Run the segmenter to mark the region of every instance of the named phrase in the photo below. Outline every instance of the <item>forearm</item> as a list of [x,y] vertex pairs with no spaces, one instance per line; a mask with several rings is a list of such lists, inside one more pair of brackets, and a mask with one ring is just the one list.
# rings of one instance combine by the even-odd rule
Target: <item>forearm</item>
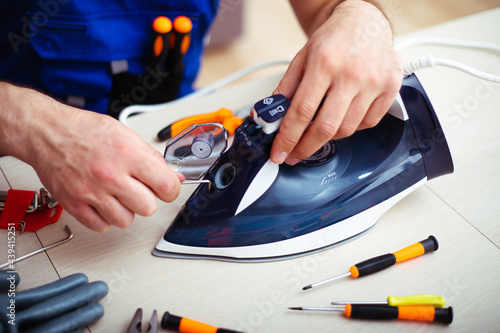
[[81,111],[76,109],[70,108],[43,94],[32,89],[17,86],[0,81],[0,121],[2,125],[0,129],[0,154],[13,156],[31,165],[38,163],[37,156],[44,155],[55,152],[54,148],[63,145],[70,130],[67,126],[61,125],[65,123],[63,119],[76,118]]
[[382,6],[375,0],[311,0],[307,1],[299,0],[289,0],[289,1],[293,8],[298,20],[306,34],[310,37],[317,29],[329,19],[338,7],[340,11],[344,5],[343,2],[363,2],[376,8],[381,18],[383,17],[387,23],[392,34],[392,31],[389,20],[385,14]]
[[36,120],[30,108],[22,105],[29,101],[25,98],[33,93],[30,89],[23,88],[4,82],[0,82],[0,155],[10,155],[23,160],[30,148],[29,137],[32,131],[31,126]]

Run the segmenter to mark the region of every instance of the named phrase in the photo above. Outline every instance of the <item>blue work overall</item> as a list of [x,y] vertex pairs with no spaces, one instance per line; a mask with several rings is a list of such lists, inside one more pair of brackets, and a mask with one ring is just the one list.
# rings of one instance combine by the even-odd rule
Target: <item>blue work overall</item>
[[[77,101],[80,107],[105,114],[109,109],[113,77],[112,64],[126,64],[125,69],[128,74],[148,75],[146,62],[151,51],[150,44],[153,20],[159,16],[168,16],[171,20],[182,15],[189,17],[193,24],[190,46],[184,58],[185,70],[179,92],[179,97],[192,91],[192,85],[199,69],[204,39],[217,10],[218,0],[108,0],[1,0],[0,7],[2,38],[0,42],[0,80],[32,87],[64,102]],[[142,91],[140,87],[128,98],[140,105]],[[143,87],[154,86],[154,81],[162,78],[151,73]],[[115,104],[123,101],[117,100]]]

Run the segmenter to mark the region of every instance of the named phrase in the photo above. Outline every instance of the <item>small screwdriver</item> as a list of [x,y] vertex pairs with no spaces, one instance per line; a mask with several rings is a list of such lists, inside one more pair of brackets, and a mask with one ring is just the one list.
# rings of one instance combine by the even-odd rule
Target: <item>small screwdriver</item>
[[345,305],[349,304],[354,305],[380,305],[401,306],[420,305],[433,306],[437,308],[442,308],[446,304],[446,300],[443,297],[434,295],[421,294],[419,295],[415,295],[403,297],[389,296],[385,302],[381,301],[365,301],[361,302],[341,301],[334,301],[330,303],[333,305]]
[[344,308],[307,307],[291,307],[290,310],[313,311],[343,311],[345,315],[350,318],[365,319],[377,319],[381,320],[394,319],[436,322],[450,324],[453,320],[453,311],[452,307],[444,308],[436,308],[432,306],[404,306],[396,307],[385,305],[354,305],[348,304]]
[[375,273],[391,266],[397,263],[420,256],[428,252],[437,250],[439,245],[436,238],[432,235],[420,242],[407,247],[396,252],[383,255],[366,260],[351,266],[349,272],[303,287],[302,289],[305,290],[330,282],[337,279],[349,276],[349,275],[355,278]]

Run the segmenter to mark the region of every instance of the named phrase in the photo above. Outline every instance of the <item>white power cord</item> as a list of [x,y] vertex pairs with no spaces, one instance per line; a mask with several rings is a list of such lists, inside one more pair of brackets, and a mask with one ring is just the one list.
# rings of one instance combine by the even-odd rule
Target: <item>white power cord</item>
[[500,76],[495,75],[483,72],[458,62],[446,59],[440,58],[434,58],[431,54],[426,56],[421,57],[408,61],[404,66],[404,78],[412,74],[418,70],[426,68],[431,68],[435,66],[440,66],[452,68],[466,73],[475,77],[493,82],[500,83]]
[[[483,72],[458,62],[441,58],[434,58],[431,54],[408,61],[404,65],[404,76],[406,77],[414,73],[415,71],[426,68],[431,68],[435,66],[442,66],[456,69],[476,77],[493,82],[500,83],[500,76],[495,75]],[[467,41],[449,39],[426,37],[422,37],[418,38],[414,38],[400,43],[395,46],[396,51],[400,51],[404,49],[418,45],[429,44],[433,45],[459,47],[469,48],[496,52],[500,54],[500,46],[492,43],[483,42]]]
[[[150,112],[162,109],[167,106],[186,102],[212,93],[225,86],[230,84],[243,77],[264,68],[279,65],[287,65],[291,62],[287,60],[276,60],[262,63],[248,67],[225,77],[207,86],[175,100],[161,104],[149,105],[133,105],[121,110],[118,120],[127,126],[127,118],[132,114]],[[495,75],[483,72],[458,62],[441,58],[435,58],[431,55],[427,55],[406,62],[404,66],[404,78],[421,69],[437,66],[442,66],[456,69],[476,77],[493,82],[500,83],[500,76]],[[441,38],[425,37],[417,37],[398,43],[393,47],[398,51],[419,45],[433,45],[459,47],[476,49],[481,50],[493,51],[500,54],[500,45],[485,42],[465,41]]]
[[150,105],[132,105],[122,110],[118,118],[121,123],[127,125],[127,118],[132,114],[156,111],[172,105],[186,102],[212,93],[223,87],[232,83],[237,80],[242,78],[259,70],[269,67],[279,65],[287,65],[291,62],[288,60],[278,60],[274,61],[270,61],[247,67],[223,78],[209,85],[182,97],[172,101],[160,104]]

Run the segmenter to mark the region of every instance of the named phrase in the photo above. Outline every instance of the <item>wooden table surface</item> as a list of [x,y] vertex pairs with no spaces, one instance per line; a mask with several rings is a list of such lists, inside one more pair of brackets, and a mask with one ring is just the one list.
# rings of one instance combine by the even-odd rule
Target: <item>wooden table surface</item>
[[[500,306],[500,228],[500,176],[497,170],[500,165],[500,85],[482,81],[451,69],[437,68],[422,70],[418,75],[436,110],[447,137],[455,164],[455,173],[431,181],[405,198],[385,214],[373,229],[357,239],[334,248],[298,258],[268,263],[231,263],[209,260],[187,260],[158,258],[151,255],[152,250],[194,187],[184,186],[178,199],[170,204],[161,203],[157,212],[150,218],[138,217],[129,229],[113,228],[103,234],[89,231],[65,211],[58,223],[46,227],[35,233],[24,233],[16,237],[16,248],[19,256],[66,237],[63,225],[69,225],[76,236],[70,242],[16,264],[16,269],[21,276],[20,290],[32,288],[78,272],[85,273],[91,281],[104,280],[111,291],[101,302],[105,309],[105,316],[90,328],[90,332],[125,332],[136,309],[142,307],[147,320],[155,308],[160,316],[166,311],[217,326],[248,332],[329,332],[337,329],[344,331],[377,332],[468,331],[489,332],[498,331],[500,319],[495,310]],[[300,313],[287,310],[288,306],[328,306],[332,300],[384,300],[388,295],[401,296],[421,293],[442,295],[454,309],[455,320],[450,326],[413,322],[392,321],[386,322],[350,320],[337,313]],[[192,114],[216,110],[223,106],[234,109],[254,102],[271,93],[280,78],[280,74],[253,80],[229,87],[203,98],[130,118],[129,125],[161,152],[164,144],[154,141],[157,131],[173,120]],[[301,291],[302,286],[345,272],[352,264],[376,255],[392,252],[426,238],[431,234],[437,237],[441,246],[436,252],[398,265],[374,275],[356,280],[347,278],[316,289]],[[437,26],[398,38],[402,40],[416,36],[433,36],[494,42],[500,45],[500,10],[496,9]],[[430,53],[437,57],[450,58],[489,72],[500,74],[500,59],[497,54],[432,46],[422,46],[402,51],[403,60]],[[0,158],[0,189],[14,188],[36,190],[42,186],[32,168],[12,158]],[[6,244],[6,230],[0,230],[1,244]],[[5,261],[7,253],[0,248],[0,263]]]

